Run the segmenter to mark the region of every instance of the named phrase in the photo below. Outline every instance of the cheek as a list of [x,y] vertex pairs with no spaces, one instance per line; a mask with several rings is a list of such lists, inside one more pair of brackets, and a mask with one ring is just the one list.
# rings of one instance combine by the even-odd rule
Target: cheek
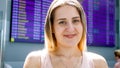
[[55,26],[54,31],[55,37],[59,37],[62,32],[62,30],[60,28],[56,27]]
[[79,33],[83,34],[81,33],[83,33],[83,28],[84,27],[80,26],[78,28]]
[[85,30],[82,29],[84,28],[79,26],[78,31],[80,39],[83,35],[83,31]]

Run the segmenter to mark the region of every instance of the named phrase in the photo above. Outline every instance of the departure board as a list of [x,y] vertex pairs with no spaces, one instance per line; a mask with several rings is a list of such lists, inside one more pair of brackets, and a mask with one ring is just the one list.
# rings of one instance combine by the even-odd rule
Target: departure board
[[94,46],[108,46],[112,47],[110,46],[115,46],[115,0],[83,0],[82,4],[86,13],[87,19],[87,45]]
[[44,27],[45,19],[47,12],[49,6],[51,2],[50,0],[49,1],[47,0],[12,0],[11,18],[11,30],[10,41],[13,42],[25,42],[40,43],[44,43]]
[[[52,1],[53,0],[12,0],[11,18],[11,22],[10,41],[13,42],[23,42],[40,43],[44,43],[44,30],[45,16],[46,18],[47,11]],[[87,45],[90,46],[111,46],[109,47],[115,46],[115,1],[113,0],[82,0],[81,3],[82,4],[86,14],[87,18]]]

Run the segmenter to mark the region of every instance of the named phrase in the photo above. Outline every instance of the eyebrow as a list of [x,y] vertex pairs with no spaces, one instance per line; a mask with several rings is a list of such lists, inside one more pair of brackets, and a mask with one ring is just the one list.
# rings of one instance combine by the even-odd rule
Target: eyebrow
[[81,17],[77,16],[75,17],[74,17],[71,19],[79,18]]
[[66,18],[61,18],[57,19],[57,21],[62,20],[66,20]]
[[[60,20],[66,20],[66,18],[59,18],[61,19],[57,19],[57,21]],[[78,16],[74,17],[71,19],[81,18]]]

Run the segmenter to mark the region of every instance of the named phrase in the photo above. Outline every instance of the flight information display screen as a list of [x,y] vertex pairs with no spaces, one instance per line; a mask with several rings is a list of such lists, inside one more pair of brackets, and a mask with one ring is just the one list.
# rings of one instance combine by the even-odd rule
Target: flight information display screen
[[83,6],[86,13],[87,19],[87,45],[94,46],[115,46],[115,0],[83,0],[82,3]]
[[[21,42],[40,43],[44,43],[44,27],[45,19],[47,12],[48,9],[52,1],[53,0],[12,0],[11,19],[11,23],[10,40],[12,42]],[[81,2],[85,11],[87,18],[87,45],[92,46],[115,46],[115,1],[113,0],[82,0],[82,2]]]
[[29,42],[40,43],[44,43],[44,27],[45,17],[48,9],[51,2],[50,0],[49,1],[47,0],[41,0],[43,1],[39,0],[12,0],[11,18],[11,30],[10,34],[11,32],[10,41],[13,42]]

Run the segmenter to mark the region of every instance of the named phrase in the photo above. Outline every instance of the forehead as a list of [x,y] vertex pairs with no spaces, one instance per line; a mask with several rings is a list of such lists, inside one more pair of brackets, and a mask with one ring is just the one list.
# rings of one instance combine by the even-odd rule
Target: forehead
[[66,17],[80,16],[79,15],[79,13],[76,7],[68,5],[64,5],[59,7],[55,10],[55,18]]

